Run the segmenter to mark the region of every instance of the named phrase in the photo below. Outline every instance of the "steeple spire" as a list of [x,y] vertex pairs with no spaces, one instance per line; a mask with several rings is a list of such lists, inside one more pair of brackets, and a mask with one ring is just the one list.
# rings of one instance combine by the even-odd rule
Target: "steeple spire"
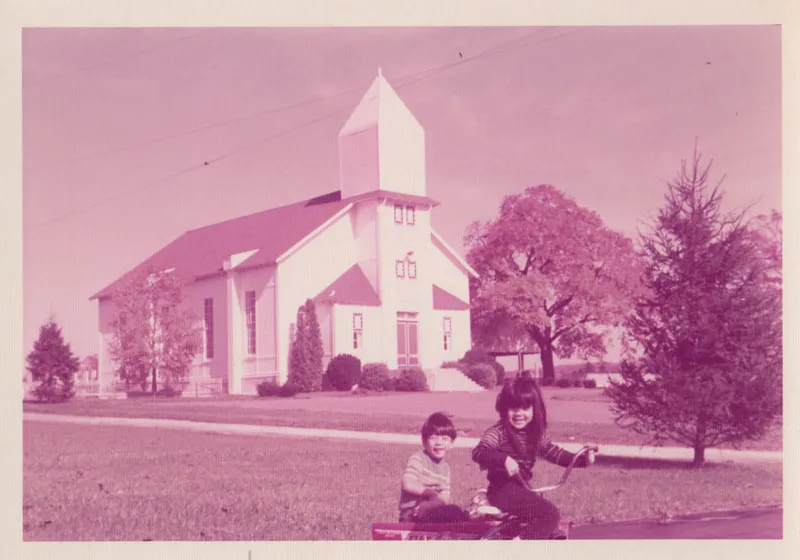
[[425,175],[424,130],[382,74],[382,68],[378,67],[377,76],[339,133],[340,169],[341,189],[343,198],[378,190],[404,193],[422,196],[426,195]]

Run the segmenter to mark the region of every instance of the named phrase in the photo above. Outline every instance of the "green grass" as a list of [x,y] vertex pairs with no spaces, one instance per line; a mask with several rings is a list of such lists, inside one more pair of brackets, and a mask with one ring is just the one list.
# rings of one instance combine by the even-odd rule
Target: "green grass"
[[[413,447],[359,442],[273,437],[227,436],[157,429],[67,425],[25,422],[24,426],[23,491],[24,540],[304,540],[369,539],[372,521],[395,521],[400,475]],[[652,517],[781,503],[782,465],[716,465],[693,471],[671,463],[634,463],[575,471],[567,486],[549,495],[566,517],[581,523]],[[465,505],[473,489],[484,485],[483,476],[471,461],[467,450],[456,450],[451,458],[454,481],[454,502]],[[537,465],[537,483],[554,481],[562,470],[545,463]]]
[[[347,397],[356,411],[350,412],[315,410],[310,404],[318,400],[318,396],[307,398],[283,399],[277,398],[227,397],[212,400],[200,399],[179,399],[79,400],[58,404],[23,403],[24,412],[34,412],[100,416],[171,419],[212,422],[336,429],[396,433],[418,433],[426,417],[425,413],[407,414],[392,412],[357,412],[358,404],[366,400],[374,402],[382,397]],[[607,444],[644,445],[649,443],[647,438],[609,423],[590,423],[553,420],[550,424],[551,435],[554,441]],[[461,436],[478,437],[497,418],[490,407],[486,412],[473,413],[469,416],[455,416],[455,422]],[[782,450],[782,426],[776,425],[763,439],[743,443],[740,448],[752,450]],[[597,399],[597,392],[577,389],[553,394],[553,399]],[[575,416],[580,415],[580,400],[573,402]]]

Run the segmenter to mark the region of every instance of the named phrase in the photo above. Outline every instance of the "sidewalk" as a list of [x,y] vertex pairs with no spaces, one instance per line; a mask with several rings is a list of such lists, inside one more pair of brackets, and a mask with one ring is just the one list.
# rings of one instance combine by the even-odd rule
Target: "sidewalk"
[[[326,429],[268,426],[243,424],[231,424],[165,419],[75,416],[43,413],[23,413],[23,420],[62,423],[180,429],[211,433],[238,435],[275,435],[343,439],[384,443],[420,445],[420,437],[416,435],[391,433],[362,432]],[[605,445],[599,442],[590,442],[597,443],[600,449],[598,456],[659,460],[692,460],[693,453],[692,449],[676,447],[643,447],[624,445]],[[782,452],[721,449],[706,449],[706,462],[782,462]],[[455,448],[473,448],[478,442],[477,438],[460,437],[455,441]],[[566,450],[575,451],[581,447],[582,443],[566,442],[554,442]]]

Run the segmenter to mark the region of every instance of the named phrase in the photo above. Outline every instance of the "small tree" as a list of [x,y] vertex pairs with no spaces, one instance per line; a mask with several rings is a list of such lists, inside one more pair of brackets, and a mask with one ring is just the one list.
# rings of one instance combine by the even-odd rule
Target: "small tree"
[[86,356],[81,360],[80,369],[81,371],[86,373],[87,379],[99,378],[99,360],[97,354],[91,354]]
[[316,314],[316,309],[313,301],[309,300],[298,308],[296,325],[294,329],[290,350],[289,371],[288,382],[295,385],[305,392],[317,391],[321,389],[323,372],[322,365],[323,351],[319,324]]
[[40,383],[34,390],[35,396],[40,400],[47,402],[59,402],[70,399],[74,396],[74,376],[80,367],[80,360],[72,354],[69,344],[65,343],[59,326],[52,320],[40,327],[39,337],[34,344],[34,348],[27,357],[27,368],[31,375],[32,380]]
[[132,276],[111,296],[116,307],[117,317],[112,323],[114,335],[110,344],[109,354],[116,365],[117,371],[128,387],[139,386],[145,391],[149,377],[153,394],[157,392],[159,377],[163,378],[165,385],[169,387],[187,376],[194,358],[202,347],[201,329],[195,314],[182,306],[181,284],[178,278],[169,271],[163,271],[151,267]]
[[709,166],[700,168],[700,156],[696,152],[690,168],[685,161],[677,178],[668,184],[667,196],[649,235],[642,235],[642,252],[645,262],[643,282],[649,292],[637,301],[626,325],[629,344],[621,368],[622,381],[612,383],[608,390],[617,423],[659,441],[674,440],[694,449],[694,466],[703,464],[705,448],[762,437],[781,410],[782,356],[781,290],[774,280],[773,264],[763,258],[765,238],[740,215],[722,215],[720,186],[707,190]]

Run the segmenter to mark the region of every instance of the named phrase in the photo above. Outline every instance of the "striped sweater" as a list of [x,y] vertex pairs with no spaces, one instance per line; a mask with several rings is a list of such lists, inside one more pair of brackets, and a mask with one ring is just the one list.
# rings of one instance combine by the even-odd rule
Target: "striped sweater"
[[[410,475],[423,485],[427,489],[433,489],[444,502],[450,502],[450,465],[443,460],[435,461],[422,450],[411,455],[404,472],[404,476]],[[400,520],[410,520],[413,509],[424,500],[418,495],[411,494],[402,489],[399,504]]]
[[[573,454],[552,443],[548,431],[543,435],[536,453],[527,453],[528,457],[521,457],[514,449],[511,442],[508,438],[502,422],[497,422],[484,433],[477,446],[473,449],[472,456],[473,460],[480,465],[482,470],[487,470],[487,479],[491,485],[502,485],[509,479],[505,466],[506,457],[511,456],[519,464],[521,476],[528,482],[532,479],[533,468],[537,457],[542,458],[552,463],[566,468],[574,458]],[[529,448],[528,436],[525,431],[515,431],[524,450]],[[580,460],[576,466],[585,466],[586,460]]]

